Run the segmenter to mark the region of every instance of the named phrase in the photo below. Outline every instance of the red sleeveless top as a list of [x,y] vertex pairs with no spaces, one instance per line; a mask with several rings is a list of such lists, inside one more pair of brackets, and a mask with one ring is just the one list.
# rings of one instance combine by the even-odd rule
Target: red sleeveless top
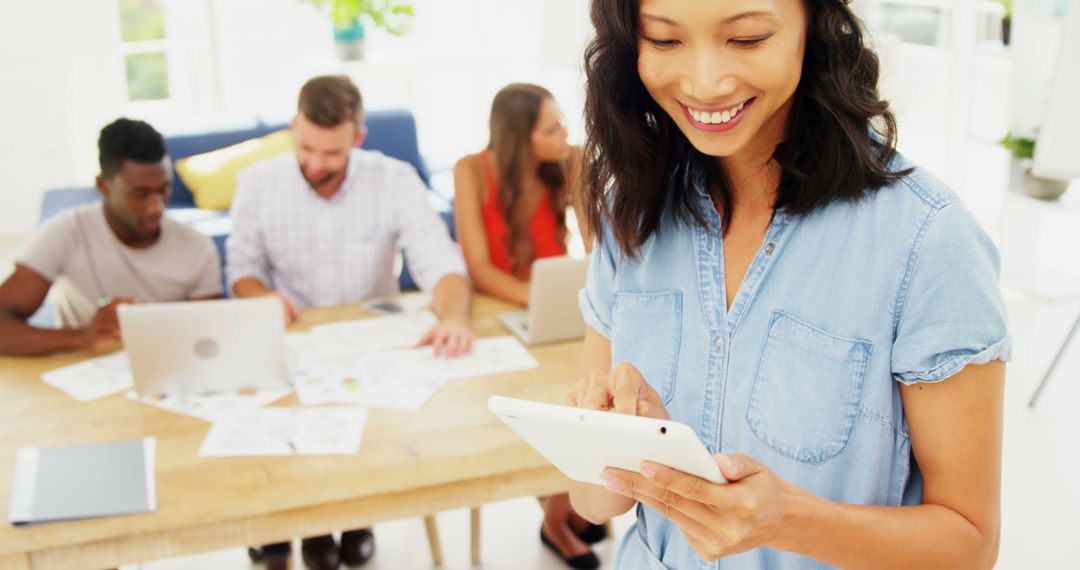
[[[504,272],[511,273],[511,264],[508,244],[509,228],[505,219],[499,195],[498,185],[488,152],[484,150],[482,154],[487,180],[487,196],[482,208],[482,215],[491,263]],[[551,190],[546,188],[535,213],[529,224],[528,230],[532,241],[534,259],[567,255],[565,246],[559,239],[559,222],[551,204]],[[528,276],[528,268],[524,268],[524,274]]]

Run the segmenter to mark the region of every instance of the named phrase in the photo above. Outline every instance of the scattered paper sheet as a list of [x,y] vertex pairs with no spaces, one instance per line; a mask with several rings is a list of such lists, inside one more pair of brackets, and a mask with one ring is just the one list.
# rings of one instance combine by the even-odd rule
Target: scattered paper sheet
[[202,457],[347,454],[355,453],[359,449],[367,417],[367,409],[355,407],[335,407],[331,408],[269,408],[243,411],[228,415],[214,422],[199,452]]
[[433,346],[388,352],[380,356],[387,362],[386,366],[390,369],[410,370],[422,375],[435,375],[440,374],[450,379],[464,378],[526,369],[537,368],[539,364],[514,336],[501,336],[474,340],[473,351],[465,356],[449,359],[442,356],[435,356]]
[[409,363],[402,364],[387,360],[382,354],[368,357],[360,357],[295,371],[292,377],[299,401],[302,405],[344,404],[404,410],[419,410],[448,379],[446,375],[423,370]]
[[300,403],[304,405],[344,404],[404,410],[419,410],[447,380],[534,368],[539,364],[512,335],[478,340],[474,342],[473,352],[466,356],[450,359],[435,356],[433,347],[391,351],[370,355],[327,357],[319,359],[300,357],[292,372],[292,379]]
[[405,311],[410,313],[422,311],[426,311],[431,305],[433,301],[433,296],[428,293],[414,293],[392,299],[392,301],[402,307]]
[[287,389],[257,391],[250,394],[235,393],[189,394],[150,396],[141,396],[132,390],[127,393],[126,397],[170,412],[186,415],[211,422],[235,412],[260,408],[284,397],[291,392]]
[[316,326],[312,328],[306,344],[303,348],[307,350],[305,356],[318,359],[345,355],[352,356],[370,354],[393,349],[412,348],[438,321],[432,313],[425,311],[421,312],[367,319],[339,322]]
[[42,374],[43,381],[82,402],[90,401],[133,388],[133,380],[129,361],[126,352],[120,351],[108,355],[93,358],[68,366],[52,370]]

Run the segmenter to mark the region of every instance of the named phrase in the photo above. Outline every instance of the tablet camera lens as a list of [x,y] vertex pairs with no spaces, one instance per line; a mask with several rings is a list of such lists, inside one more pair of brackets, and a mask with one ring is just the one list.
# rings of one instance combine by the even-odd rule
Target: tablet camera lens
[[667,431],[667,430],[666,426],[661,426],[659,429],[659,433],[662,435],[666,435]]

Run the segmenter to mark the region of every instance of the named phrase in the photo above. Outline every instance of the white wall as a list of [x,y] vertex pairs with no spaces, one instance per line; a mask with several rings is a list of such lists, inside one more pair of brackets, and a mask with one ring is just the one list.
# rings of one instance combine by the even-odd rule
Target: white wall
[[113,43],[101,41],[102,37],[119,37],[115,0],[72,0],[63,3],[63,17],[58,17],[56,3],[0,0],[0,74],[0,123],[4,126],[0,141],[0,202],[0,234],[24,234],[35,225],[41,196],[46,188],[68,185],[92,185],[95,172],[97,131],[123,111],[124,83],[122,62]]
[[1012,100],[1010,127],[1013,132],[1023,136],[1031,136],[1043,122],[1059,48],[1062,42],[1063,21],[1054,0],[1016,0],[1014,8],[1012,53],[1015,80],[1011,86]]
[[[872,29],[869,34],[880,55],[883,75],[879,87],[883,97],[889,101],[897,120],[899,135],[898,149],[910,160],[941,178],[963,199],[983,224],[997,226],[1005,193],[1008,188],[1008,155],[996,142],[1008,132],[1014,68],[1011,53],[999,46],[976,42],[976,19],[972,16],[977,6],[969,1],[955,0],[944,3],[942,25],[948,32],[948,39],[938,47],[901,43],[898,36],[883,35]],[[872,27],[879,0],[858,0],[856,5]]]
[[213,20],[216,30],[221,109],[226,114],[288,115],[295,107],[296,96],[300,87],[310,74],[313,63],[333,58],[332,28],[329,17],[296,0],[213,0]]

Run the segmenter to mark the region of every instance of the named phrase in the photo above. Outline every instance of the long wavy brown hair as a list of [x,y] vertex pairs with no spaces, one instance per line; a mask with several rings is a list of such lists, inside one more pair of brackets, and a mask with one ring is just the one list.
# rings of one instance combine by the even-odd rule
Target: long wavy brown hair
[[[490,137],[488,148],[495,156],[494,171],[499,190],[499,201],[509,230],[506,243],[511,263],[511,272],[518,275],[527,274],[534,257],[534,250],[528,226],[535,212],[526,208],[524,186],[529,173],[525,169],[531,161],[530,154],[531,135],[536,126],[544,100],[554,100],[550,92],[538,85],[516,82],[501,89],[494,98],[490,116]],[[541,162],[536,173],[542,182],[550,191],[550,203],[558,221],[558,239],[565,245],[567,237],[565,214],[569,201],[567,185],[567,165],[560,162]]]
[[[638,3],[634,0],[591,0],[591,18],[597,34],[585,50],[586,91],[585,114],[586,129],[584,199],[589,227],[602,239],[601,225],[607,220],[621,251],[633,257],[661,225],[664,216],[671,215],[678,221],[705,224],[700,204],[693,198],[691,171],[705,172],[710,190],[721,206],[724,233],[731,218],[731,187],[714,159],[696,150],[671,118],[648,94],[638,74]],[[776,147],[772,157],[782,170],[774,207],[795,215],[807,214],[836,200],[855,201],[911,171],[894,171],[891,164],[896,154],[896,123],[888,105],[878,94],[879,61],[875,53],[864,44],[861,23],[842,0],[804,0],[809,26],[801,79],[796,91],[784,141]]]

